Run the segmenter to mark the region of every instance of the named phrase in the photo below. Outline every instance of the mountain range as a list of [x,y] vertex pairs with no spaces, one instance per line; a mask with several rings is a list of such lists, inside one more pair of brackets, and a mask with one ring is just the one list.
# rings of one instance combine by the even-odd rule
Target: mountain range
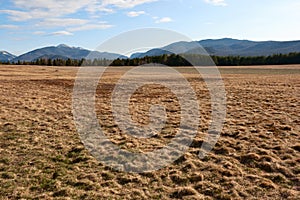
[[0,51],[0,61],[10,61],[17,57],[17,56],[14,55],[6,51]]
[[54,59],[58,58],[65,59],[71,58],[69,59],[81,59],[83,58],[92,59],[92,60],[96,58],[101,59],[116,59],[120,57],[122,57],[122,55],[111,53],[104,52],[92,51],[78,47],[70,47],[64,44],[61,44],[61,45],[42,48],[34,50],[19,56],[12,59],[12,61],[16,62],[17,61],[33,61],[41,58],[50,59]]
[[290,41],[284,42],[272,41],[258,42],[246,40],[239,40],[228,38],[213,40],[212,39],[199,41],[195,42],[177,42],[166,46],[159,49],[153,49],[143,53],[136,53],[131,56],[131,58],[141,58],[146,56],[150,56],[167,54],[170,52],[177,54],[205,54],[220,56],[267,56],[277,54],[287,54],[293,52],[300,52],[300,41]]
[[[293,52],[300,52],[300,41],[290,41],[284,42],[272,41],[258,42],[247,40],[239,40],[228,38],[214,40],[212,39],[190,42],[178,42],[159,48],[152,49],[146,52],[139,52],[132,54],[130,58],[141,58],[147,56],[156,56],[166,54],[183,54],[187,53],[194,54],[207,54],[221,56],[266,56],[276,54],[287,54]],[[20,61],[33,61],[41,58],[52,59],[58,58],[65,59],[71,58],[72,59],[80,59],[84,58],[91,59],[107,59],[111,60],[119,58],[127,58],[127,57],[116,53],[92,51],[78,47],[72,47],[62,44],[62,45],[46,47],[34,50],[19,56],[13,55],[5,51],[0,51],[0,61],[11,61],[15,62]],[[203,48],[199,48],[200,44]]]

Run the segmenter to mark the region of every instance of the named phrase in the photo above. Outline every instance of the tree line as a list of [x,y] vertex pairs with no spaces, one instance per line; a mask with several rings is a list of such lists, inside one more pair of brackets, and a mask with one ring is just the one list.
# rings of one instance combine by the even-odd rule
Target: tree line
[[235,66],[256,65],[277,65],[296,64],[300,64],[300,52],[296,53],[282,54],[277,54],[270,56],[260,56],[250,57],[230,56],[222,56],[224,57],[218,56],[212,56],[212,58],[217,66]]
[[0,64],[11,65],[31,65],[48,66],[82,66],[85,61],[85,59],[79,59],[81,60],[73,59],[50,59],[40,58],[42,59],[37,59],[33,61],[20,61],[20,60],[16,62],[6,61],[7,62],[2,61],[2,63],[0,60]]
[[212,65],[213,61],[217,66],[235,66],[258,65],[275,65],[296,64],[300,64],[300,52],[298,53],[281,54],[277,54],[270,56],[250,56],[246,57],[240,56],[216,56],[194,55],[174,55],[176,54],[166,55],[168,54],[157,56],[148,56],[141,58],[107,60],[109,59],[96,59],[92,60],[82,59],[79,60],[75,59],[51,59],[41,58],[34,61],[29,62],[25,61],[11,62],[0,62],[0,64],[27,65],[54,66],[138,66],[155,63],[168,66],[192,66],[192,64],[197,65]]

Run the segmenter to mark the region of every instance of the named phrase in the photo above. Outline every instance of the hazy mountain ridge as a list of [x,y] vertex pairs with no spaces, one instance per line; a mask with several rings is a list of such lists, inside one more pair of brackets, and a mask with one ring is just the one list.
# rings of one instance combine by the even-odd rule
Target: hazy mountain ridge
[[113,53],[103,52],[92,51],[78,47],[70,47],[64,44],[61,44],[57,46],[44,47],[44,48],[37,49],[21,55],[13,59],[13,61],[17,62],[18,61],[34,61],[41,58],[49,59],[53,59],[57,58],[66,59],[70,58],[71,59],[77,59],[79,60],[83,58],[92,59],[116,59],[120,57],[123,58],[123,56],[118,54]]
[[148,56],[154,56],[166,54],[172,54],[172,51],[170,51],[162,49],[152,49],[150,50],[145,53],[136,53],[132,54],[130,58],[132,59],[137,58],[142,58]]
[[267,56],[275,54],[287,54],[293,52],[300,52],[300,41],[289,41],[285,42],[273,41],[268,41],[258,42],[246,40],[238,40],[227,38],[217,40],[207,40],[199,41],[199,44],[205,48],[209,48],[213,51],[212,55],[223,56]]
[[[166,51],[171,52],[175,54],[186,54],[184,53],[193,54],[205,54],[220,56],[267,56],[277,54],[287,54],[293,52],[300,52],[300,41],[290,41],[284,42],[272,41],[258,42],[247,40],[239,40],[228,38],[215,40],[211,39],[192,42],[177,42],[155,50],[156,56],[163,55]],[[139,58],[147,56],[153,56],[153,49],[145,53],[136,53],[139,57]]]
[[[192,42],[178,42],[170,44],[164,47],[152,49],[146,52],[137,52],[132,54],[130,58],[140,58],[148,56],[157,56],[165,54],[205,54],[220,56],[267,56],[277,54],[287,54],[293,52],[300,52],[300,41],[288,41],[284,42],[272,41],[258,42],[247,40],[239,40],[228,38],[221,39],[210,39]],[[122,59],[127,57],[116,53],[92,51],[78,47],[70,47],[64,44],[61,44],[57,46],[52,46],[36,49],[34,50],[19,56],[18,57],[5,51],[0,51],[0,61],[11,61],[15,62],[22,61],[34,61],[41,58],[50,59],[54,59],[58,58],[65,59],[80,59],[84,58],[91,59],[106,59],[113,60],[118,58]]]

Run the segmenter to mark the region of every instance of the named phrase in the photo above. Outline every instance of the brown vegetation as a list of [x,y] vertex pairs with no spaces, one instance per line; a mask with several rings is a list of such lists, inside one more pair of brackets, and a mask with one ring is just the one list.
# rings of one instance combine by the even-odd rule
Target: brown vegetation
[[[188,152],[173,164],[155,172],[139,174],[132,174],[116,171],[93,158],[81,143],[73,121],[72,110],[72,92],[77,69],[62,67],[12,66],[0,66],[0,199],[169,199],[173,198],[184,199],[297,199],[300,195],[300,161],[299,157],[300,141],[300,112],[299,105],[300,83],[300,66],[236,67],[221,67],[227,94],[227,117],[221,137],[214,149],[205,159],[199,160],[198,154],[210,121],[210,99],[204,82],[199,80],[199,75],[195,75],[191,68],[179,68],[191,83],[199,99],[201,122],[198,134]],[[113,142],[130,151],[151,151],[168,143],[176,133],[179,111],[178,103],[175,96],[164,88],[151,86],[142,88],[136,92],[132,98],[131,105],[133,119],[141,123],[148,123],[147,113],[150,103],[163,103],[168,109],[168,124],[158,136],[147,140],[139,140],[122,133],[114,123],[109,104],[110,93],[119,76],[124,72],[123,68],[112,68],[107,71],[98,88],[97,111],[99,121]]]

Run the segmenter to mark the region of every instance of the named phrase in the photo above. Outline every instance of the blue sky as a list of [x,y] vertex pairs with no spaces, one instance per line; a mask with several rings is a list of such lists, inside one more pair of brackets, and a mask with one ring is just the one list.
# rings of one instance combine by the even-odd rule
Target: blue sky
[[228,37],[239,39],[246,39],[259,41],[268,40],[278,40],[282,41],[293,40],[300,40],[300,30],[299,26],[300,16],[300,0],[294,0],[181,0],[68,0],[0,0],[0,50],[5,50],[18,55],[36,48],[64,43],[71,46],[76,46],[90,49],[94,49],[106,40],[121,33],[135,29],[148,27],[168,29],[181,33],[194,40],[213,39]]

